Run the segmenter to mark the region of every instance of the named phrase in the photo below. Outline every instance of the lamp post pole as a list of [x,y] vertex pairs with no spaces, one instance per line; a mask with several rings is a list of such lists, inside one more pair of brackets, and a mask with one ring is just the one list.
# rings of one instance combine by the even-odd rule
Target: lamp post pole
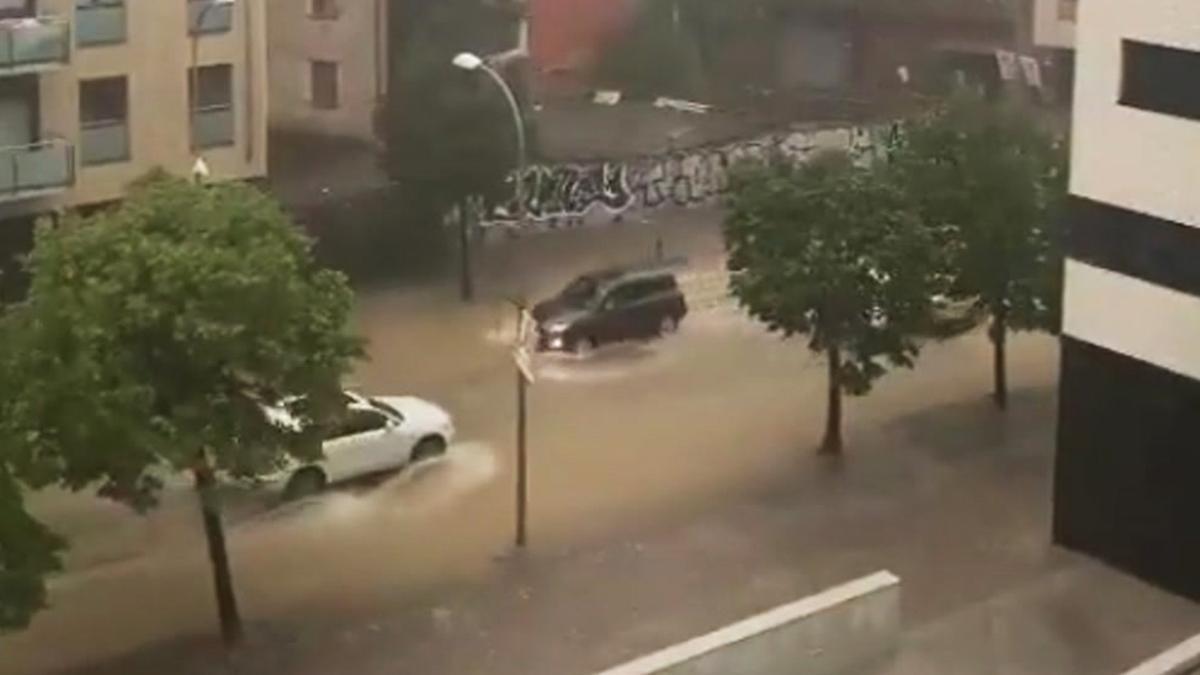
[[[517,410],[516,430],[517,452],[516,501],[516,526],[515,545],[522,550],[527,544],[528,463],[527,446],[527,394],[531,373],[527,373],[528,357],[525,344],[521,340],[525,333],[527,309],[523,298],[515,299],[518,343],[514,347],[514,360],[516,364],[516,388]],[[467,52],[454,57],[453,65],[468,71],[481,70],[486,73],[502,92],[509,106],[516,132],[517,148],[517,166],[515,174],[515,195],[517,202],[517,228],[524,227],[527,215],[524,181],[527,168],[527,142],[523,117],[516,97],[512,89],[499,72],[478,56]]]

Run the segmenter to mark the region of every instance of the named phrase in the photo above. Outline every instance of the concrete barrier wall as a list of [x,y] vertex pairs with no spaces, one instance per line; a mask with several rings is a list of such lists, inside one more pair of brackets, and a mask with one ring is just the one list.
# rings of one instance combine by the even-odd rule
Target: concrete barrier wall
[[1148,661],[1128,671],[1123,675],[1200,675],[1200,634],[1168,650]]
[[880,572],[780,607],[606,671],[598,675],[833,675],[849,669],[870,664],[891,653],[896,647],[900,631],[899,579],[888,572]]

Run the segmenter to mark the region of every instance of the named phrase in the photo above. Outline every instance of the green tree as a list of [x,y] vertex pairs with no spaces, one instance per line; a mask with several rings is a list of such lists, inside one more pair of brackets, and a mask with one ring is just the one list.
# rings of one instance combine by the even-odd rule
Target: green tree
[[[57,229],[40,228],[30,263],[32,284],[28,299],[3,318],[17,348],[4,350],[7,395],[0,420],[0,509],[18,539],[35,544],[25,556],[25,584],[36,591],[37,575],[53,568],[53,546],[44,530],[22,517],[5,487],[16,477],[34,490],[54,483],[75,491],[98,486],[99,494],[142,510],[154,506],[165,473],[190,472],[195,482],[212,564],[223,636],[229,643],[240,639],[240,627],[216,489],[219,479],[264,475],[283,467],[290,457],[309,462],[320,457],[320,430],[342,412],[341,379],[361,352],[360,342],[347,329],[352,297],[341,275],[317,268],[311,261],[308,243],[273,201],[250,186],[235,184],[204,187],[161,176],[138,184],[121,207],[86,218],[70,217]],[[300,422],[295,428],[270,422],[269,408],[287,408]]]
[[905,196],[884,162],[856,163],[843,153],[830,153],[798,165],[781,158],[735,171],[728,200],[729,212],[723,226],[733,293],[750,314],[784,337],[807,336],[809,349],[825,356],[828,368],[828,410],[822,453],[841,453],[842,394],[865,395],[890,366],[912,367],[919,350],[918,339],[931,315],[934,253],[932,239],[908,208]]
[[46,605],[45,576],[62,568],[58,557],[65,544],[26,512],[21,487],[14,472],[16,439],[11,436],[12,429],[3,423],[15,404],[15,391],[10,384],[16,381],[15,363],[12,356],[24,348],[20,336],[0,305],[0,633],[26,627],[34,614]]
[[[445,214],[458,205],[469,216],[466,201],[479,196],[493,204],[514,193],[509,177],[517,163],[516,136],[511,113],[502,94],[483,72],[467,72],[453,66],[451,61],[460,51],[486,55],[512,49],[517,42],[517,16],[512,9],[485,4],[479,0],[395,0],[391,36],[398,46],[393,51],[392,85],[383,124],[387,146],[386,163],[389,174],[400,186],[406,204],[433,224],[439,224]],[[465,300],[473,295],[467,218],[459,219],[461,290]],[[522,98],[522,88],[515,64],[506,78]]]
[[947,296],[970,303],[977,321],[990,320],[988,333],[994,347],[994,401],[1003,410],[1008,400],[1006,350],[1009,331],[1034,330],[1057,331],[1060,322],[1062,259],[1058,215],[1066,194],[1067,166],[1064,146],[1018,110],[1002,107],[964,94],[953,98],[934,112],[910,119],[904,126],[893,160],[922,219],[938,235],[943,253]]

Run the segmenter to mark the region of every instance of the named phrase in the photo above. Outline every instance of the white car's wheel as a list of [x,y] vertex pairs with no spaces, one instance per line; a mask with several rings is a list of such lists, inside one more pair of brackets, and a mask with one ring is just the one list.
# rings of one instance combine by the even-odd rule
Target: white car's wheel
[[287,501],[293,501],[309,497],[323,492],[327,485],[327,477],[321,469],[314,467],[306,467],[297,471],[288,482],[285,488],[283,497]]
[[445,454],[447,448],[447,444],[445,440],[439,436],[432,436],[422,439],[415,447],[412,454],[412,463],[418,463],[439,457]]

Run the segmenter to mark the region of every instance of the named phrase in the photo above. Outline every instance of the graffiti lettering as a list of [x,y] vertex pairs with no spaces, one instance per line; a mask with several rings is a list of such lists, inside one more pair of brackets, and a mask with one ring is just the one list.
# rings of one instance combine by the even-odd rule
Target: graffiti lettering
[[877,128],[840,128],[772,134],[730,144],[626,161],[589,164],[540,165],[527,168],[523,175],[510,177],[515,196],[507,202],[487,209],[491,216],[483,221],[484,226],[513,225],[519,211],[515,188],[516,180],[521,182],[525,214],[532,223],[551,228],[578,223],[589,214],[601,212],[617,218],[632,208],[653,209],[669,205],[685,207],[712,203],[729,188],[729,169],[740,162],[760,162],[775,154],[803,162],[821,150],[840,149],[862,156],[886,145],[897,132],[897,126]]

